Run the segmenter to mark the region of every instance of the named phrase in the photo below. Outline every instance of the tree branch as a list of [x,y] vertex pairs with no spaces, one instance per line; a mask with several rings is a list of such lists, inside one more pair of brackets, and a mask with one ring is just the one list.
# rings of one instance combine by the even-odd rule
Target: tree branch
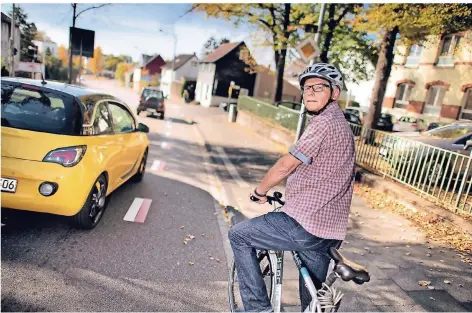
[[347,6],[336,20],[335,22],[337,26],[342,19],[348,12],[348,11],[354,7],[354,5],[351,4],[347,5]]
[[93,6],[85,9],[80,12],[77,15],[76,13],[76,18],[81,14],[89,10],[93,9],[97,9],[105,6],[110,5],[110,3],[108,4],[102,4],[97,6]]

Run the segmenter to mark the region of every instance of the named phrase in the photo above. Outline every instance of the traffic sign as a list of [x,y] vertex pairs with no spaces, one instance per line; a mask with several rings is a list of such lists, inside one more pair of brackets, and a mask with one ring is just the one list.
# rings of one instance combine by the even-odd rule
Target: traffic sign
[[315,41],[311,36],[300,43],[296,48],[304,62],[308,63],[311,60],[319,56],[320,55],[320,51],[318,46]]

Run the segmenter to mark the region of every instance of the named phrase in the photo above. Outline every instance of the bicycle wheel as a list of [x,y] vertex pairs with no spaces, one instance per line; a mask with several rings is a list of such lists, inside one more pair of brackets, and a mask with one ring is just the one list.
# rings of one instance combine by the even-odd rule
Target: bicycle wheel
[[[260,265],[261,271],[266,287],[270,301],[272,302],[275,283],[275,276],[273,270],[274,259],[271,263],[271,255],[265,250],[261,250],[257,252],[257,257]],[[234,312],[238,309],[244,309],[244,308],[240,294],[239,285],[235,263],[233,260],[230,270],[229,275],[228,288],[229,306],[230,312]]]

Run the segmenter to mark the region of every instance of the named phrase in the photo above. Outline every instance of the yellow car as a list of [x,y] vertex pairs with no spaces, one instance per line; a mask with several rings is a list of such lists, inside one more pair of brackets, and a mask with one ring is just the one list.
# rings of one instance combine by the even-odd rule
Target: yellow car
[[1,85],[1,169],[2,208],[50,213],[69,217],[72,225],[78,228],[91,229],[98,224],[107,205],[109,195],[127,180],[141,181],[145,172],[149,144],[147,136],[149,129],[146,125],[137,122],[128,106],[113,96],[66,84],[36,80],[8,78],[2,78]]

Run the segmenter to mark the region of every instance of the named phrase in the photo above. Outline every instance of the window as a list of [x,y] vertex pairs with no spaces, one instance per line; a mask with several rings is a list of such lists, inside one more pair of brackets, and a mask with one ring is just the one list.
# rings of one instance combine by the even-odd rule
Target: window
[[106,105],[106,103],[101,103],[98,107],[95,114],[95,117],[93,125],[94,135],[100,135],[109,134],[113,133],[113,130],[112,123],[108,109]]
[[395,100],[395,107],[400,108],[404,108],[408,105],[412,87],[414,87],[412,85],[404,83],[397,85],[397,90]]
[[83,121],[81,111],[77,103],[72,98],[54,92],[31,88],[24,86],[13,85],[1,83],[1,127],[7,127],[42,132],[65,135],[71,135],[76,136],[81,135],[82,121]]
[[444,37],[442,43],[438,60],[437,65],[440,66],[453,66],[454,64],[454,56],[456,49],[460,43],[460,41],[461,37],[457,35],[449,35]]
[[420,60],[420,56],[422,52],[423,48],[423,44],[421,41],[421,43],[411,46],[409,56],[407,57],[405,65],[408,66],[416,66],[418,65]]
[[428,90],[427,95],[426,105],[429,106],[435,107],[439,107],[443,104],[443,100],[445,93],[446,90],[444,86],[430,86]]
[[129,133],[135,131],[135,123],[133,118],[131,114],[127,109],[116,103],[110,103],[109,106],[113,121],[113,129],[115,133]]
[[472,120],[472,88],[468,88],[465,92],[464,94],[463,105],[463,109],[461,114],[463,119],[468,119]]

